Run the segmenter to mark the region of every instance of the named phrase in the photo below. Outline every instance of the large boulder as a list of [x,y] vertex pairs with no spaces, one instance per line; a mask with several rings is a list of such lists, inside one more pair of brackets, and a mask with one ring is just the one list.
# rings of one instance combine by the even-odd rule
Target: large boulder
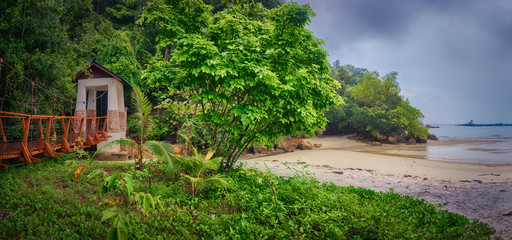
[[398,143],[407,143],[407,139],[400,135],[396,135],[398,136],[395,136],[397,140]]
[[304,139],[305,138],[299,138],[294,136],[292,137],[284,137],[283,142],[277,145],[276,146],[277,149],[281,149],[285,151],[286,152],[292,152],[296,149],[305,150],[314,150],[314,149],[322,147],[322,145],[320,144],[312,144]]
[[438,137],[434,134],[429,134],[427,137],[428,140],[438,140]]
[[316,143],[312,145],[316,148],[320,148],[324,145],[320,144],[316,144]]
[[315,148],[316,147],[312,144],[304,140],[299,144],[298,148],[301,150],[314,150]]
[[411,138],[411,139],[408,140],[406,144],[409,145],[416,145],[417,144],[416,140]]
[[389,136],[387,139],[387,143],[393,144],[397,144],[398,142],[397,137],[395,136]]
[[427,137],[416,137],[416,142],[419,143],[427,143]]
[[294,151],[296,147],[294,146],[290,140],[283,142],[278,145],[277,148],[280,149],[284,150],[286,152],[292,152]]
[[377,140],[383,142],[381,141],[385,141],[387,138],[387,136],[382,134],[380,134],[377,136]]
[[304,141],[304,139],[293,136],[292,138],[291,136],[291,140],[290,140],[292,144],[295,148],[298,148],[300,144]]

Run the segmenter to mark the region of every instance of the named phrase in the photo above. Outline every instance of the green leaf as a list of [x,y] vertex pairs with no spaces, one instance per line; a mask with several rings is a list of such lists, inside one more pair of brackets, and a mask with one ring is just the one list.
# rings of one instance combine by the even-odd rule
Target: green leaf
[[117,234],[118,240],[127,240],[128,238],[128,229],[125,227],[117,227]]
[[123,177],[126,182],[125,187],[126,185],[127,195],[130,196],[133,192],[134,185],[131,175],[129,173],[125,173],[124,175],[123,173]]
[[109,186],[107,186],[110,191],[116,184],[118,179],[121,175],[121,173],[117,172],[116,172],[112,175],[111,176],[109,180],[108,185]]
[[150,194],[145,194],[143,204],[143,208],[145,213],[147,214],[151,208],[152,198]]
[[109,230],[107,238],[109,240],[118,240],[118,228],[116,227],[111,227]]
[[94,170],[85,177],[87,178],[85,178],[87,181],[95,177],[101,173],[103,171],[99,169],[95,169],[97,170]]
[[117,209],[114,205],[109,205],[102,213],[102,218],[100,222],[102,222],[111,218],[117,215],[118,214]]

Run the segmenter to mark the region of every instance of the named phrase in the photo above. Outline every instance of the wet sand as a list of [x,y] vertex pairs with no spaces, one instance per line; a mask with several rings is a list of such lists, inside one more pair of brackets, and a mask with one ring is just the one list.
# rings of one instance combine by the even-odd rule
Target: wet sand
[[[449,203],[443,208],[472,218],[476,218],[493,226],[501,235],[505,239],[512,239],[512,230],[508,230],[512,224],[512,216],[503,216],[512,210],[512,164],[483,164],[452,162],[448,162],[440,160],[429,160],[429,148],[434,147],[452,146],[458,144],[479,146],[483,142],[468,140],[431,141],[427,144],[415,145],[394,145],[372,146],[361,142],[350,140],[344,137],[322,137],[308,140],[312,143],[323,144],[322,148],[316,150],[296,151],[288,153],[273,155],[245,155],[242,161],[246,164],[263,170],[268,166],[276,175],[291,176],[295,174],[294,169],[302,169],[312,172],[320,182],[332,182],[341,186],[352,186],[368,188],[378,191],[388,191],[392,189],[398,193],[425,199],[432,203]],[[292,169],[282,164],[287,163]]]

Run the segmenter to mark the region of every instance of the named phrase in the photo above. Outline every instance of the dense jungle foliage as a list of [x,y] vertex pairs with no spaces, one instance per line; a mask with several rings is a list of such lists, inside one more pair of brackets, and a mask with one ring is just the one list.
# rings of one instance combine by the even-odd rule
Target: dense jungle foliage
[[326,128],[326,134],[338,134],[357,133],[370,138],[374,138],[381,134],[384,135],[399,135],[409,137],[425,137],[428,133],[427,129],[422,126],[421,119],[424,117],[421,111],[411,106],[408,100],[400,95],[400,88],[397,80],[398,72],[392,72],[382,77],[376,72],[371,72],[364,68],[360,68],[349,65],[340,65],[340,61],[336,60],[330,67],[330,71],[329,76],[338,81],[342,86],[336,91],[344,99],[344,104],[332,108],[326,112],[326,116],[329,122]]
[[[73,77],[89,60],[96,60],[134,85],[140,86],[153,105],[156,125],[152,138],[183,142],[179,134],[187,135],[193,144],[201,149],[210,149],[223,158],[222,169],[230,169],[244,150],[254,144],[271,147],[285,136],[295,135],[310,136],[330,122],[326,133],[358,132],[371,137],[380,134],[425,135],[426,131],[420,127],[422,114],[401,97],[395,72],[380,78],[377,73],[347,65],[341,67],[338,61],[330,66],[321,40],[317,39],[306,27],[315,15],[308,5],[301,6],[293,2],[284,4],[283,0],[237,1],[213,0],[116,0],[22,1],[9,0],[0,2],[0,57],[30,79],[25,79],[4,65],[0,75],[1,110],[34,114],[72,114],[76,93]],[[33,81],[37,84],[32,88],[29,81]]]

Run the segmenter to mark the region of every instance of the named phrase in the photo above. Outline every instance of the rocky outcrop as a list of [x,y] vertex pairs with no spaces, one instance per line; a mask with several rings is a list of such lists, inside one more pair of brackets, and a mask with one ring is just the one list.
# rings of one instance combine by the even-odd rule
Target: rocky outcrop
[[416,137],[416,139],[415,139],[417,143],[427,143],[427,137]]
[[292,152],[296,150],[296,149],[303,150],[314,150],[314,149],[322,147],[322,145],[320,144],[313,144],[303,138],[293,137],[285,137],[282,142],[276,145],[275,148],[283,150],[286,152]]
[[386,135],[380,134],[377,136],[377,140],[381,142],[386,140],[388,137]]
[[320,144],[316,144],[316,143],[312,145],[316,148],[320,148],[324,145]]
[[409,145],[416,145],[417,144],[416,140],[411,138],[411,139],[408,140],[406,144]]
[[428,140],[438,140],[438,137],[434,134],[429,134],[427,137]]
[[398,142],[398,140],[396,136],[389,136],[387,139],[386,143],[393,144],[397,144]]
[[302,141],[299,145],[298,148],[301,150],[312,150],[317,149],[312,144],[306,141]]
[[278,144],[276,148],[284,150],[286,152],[292,152],[296,149],[296,145],[295,147],[290,140],[292,139],[288,139],[283,142]]
[[398,135],[395,137],[397,138],[397,142],[400,143],[407,143],[407,139],[402,136]]

